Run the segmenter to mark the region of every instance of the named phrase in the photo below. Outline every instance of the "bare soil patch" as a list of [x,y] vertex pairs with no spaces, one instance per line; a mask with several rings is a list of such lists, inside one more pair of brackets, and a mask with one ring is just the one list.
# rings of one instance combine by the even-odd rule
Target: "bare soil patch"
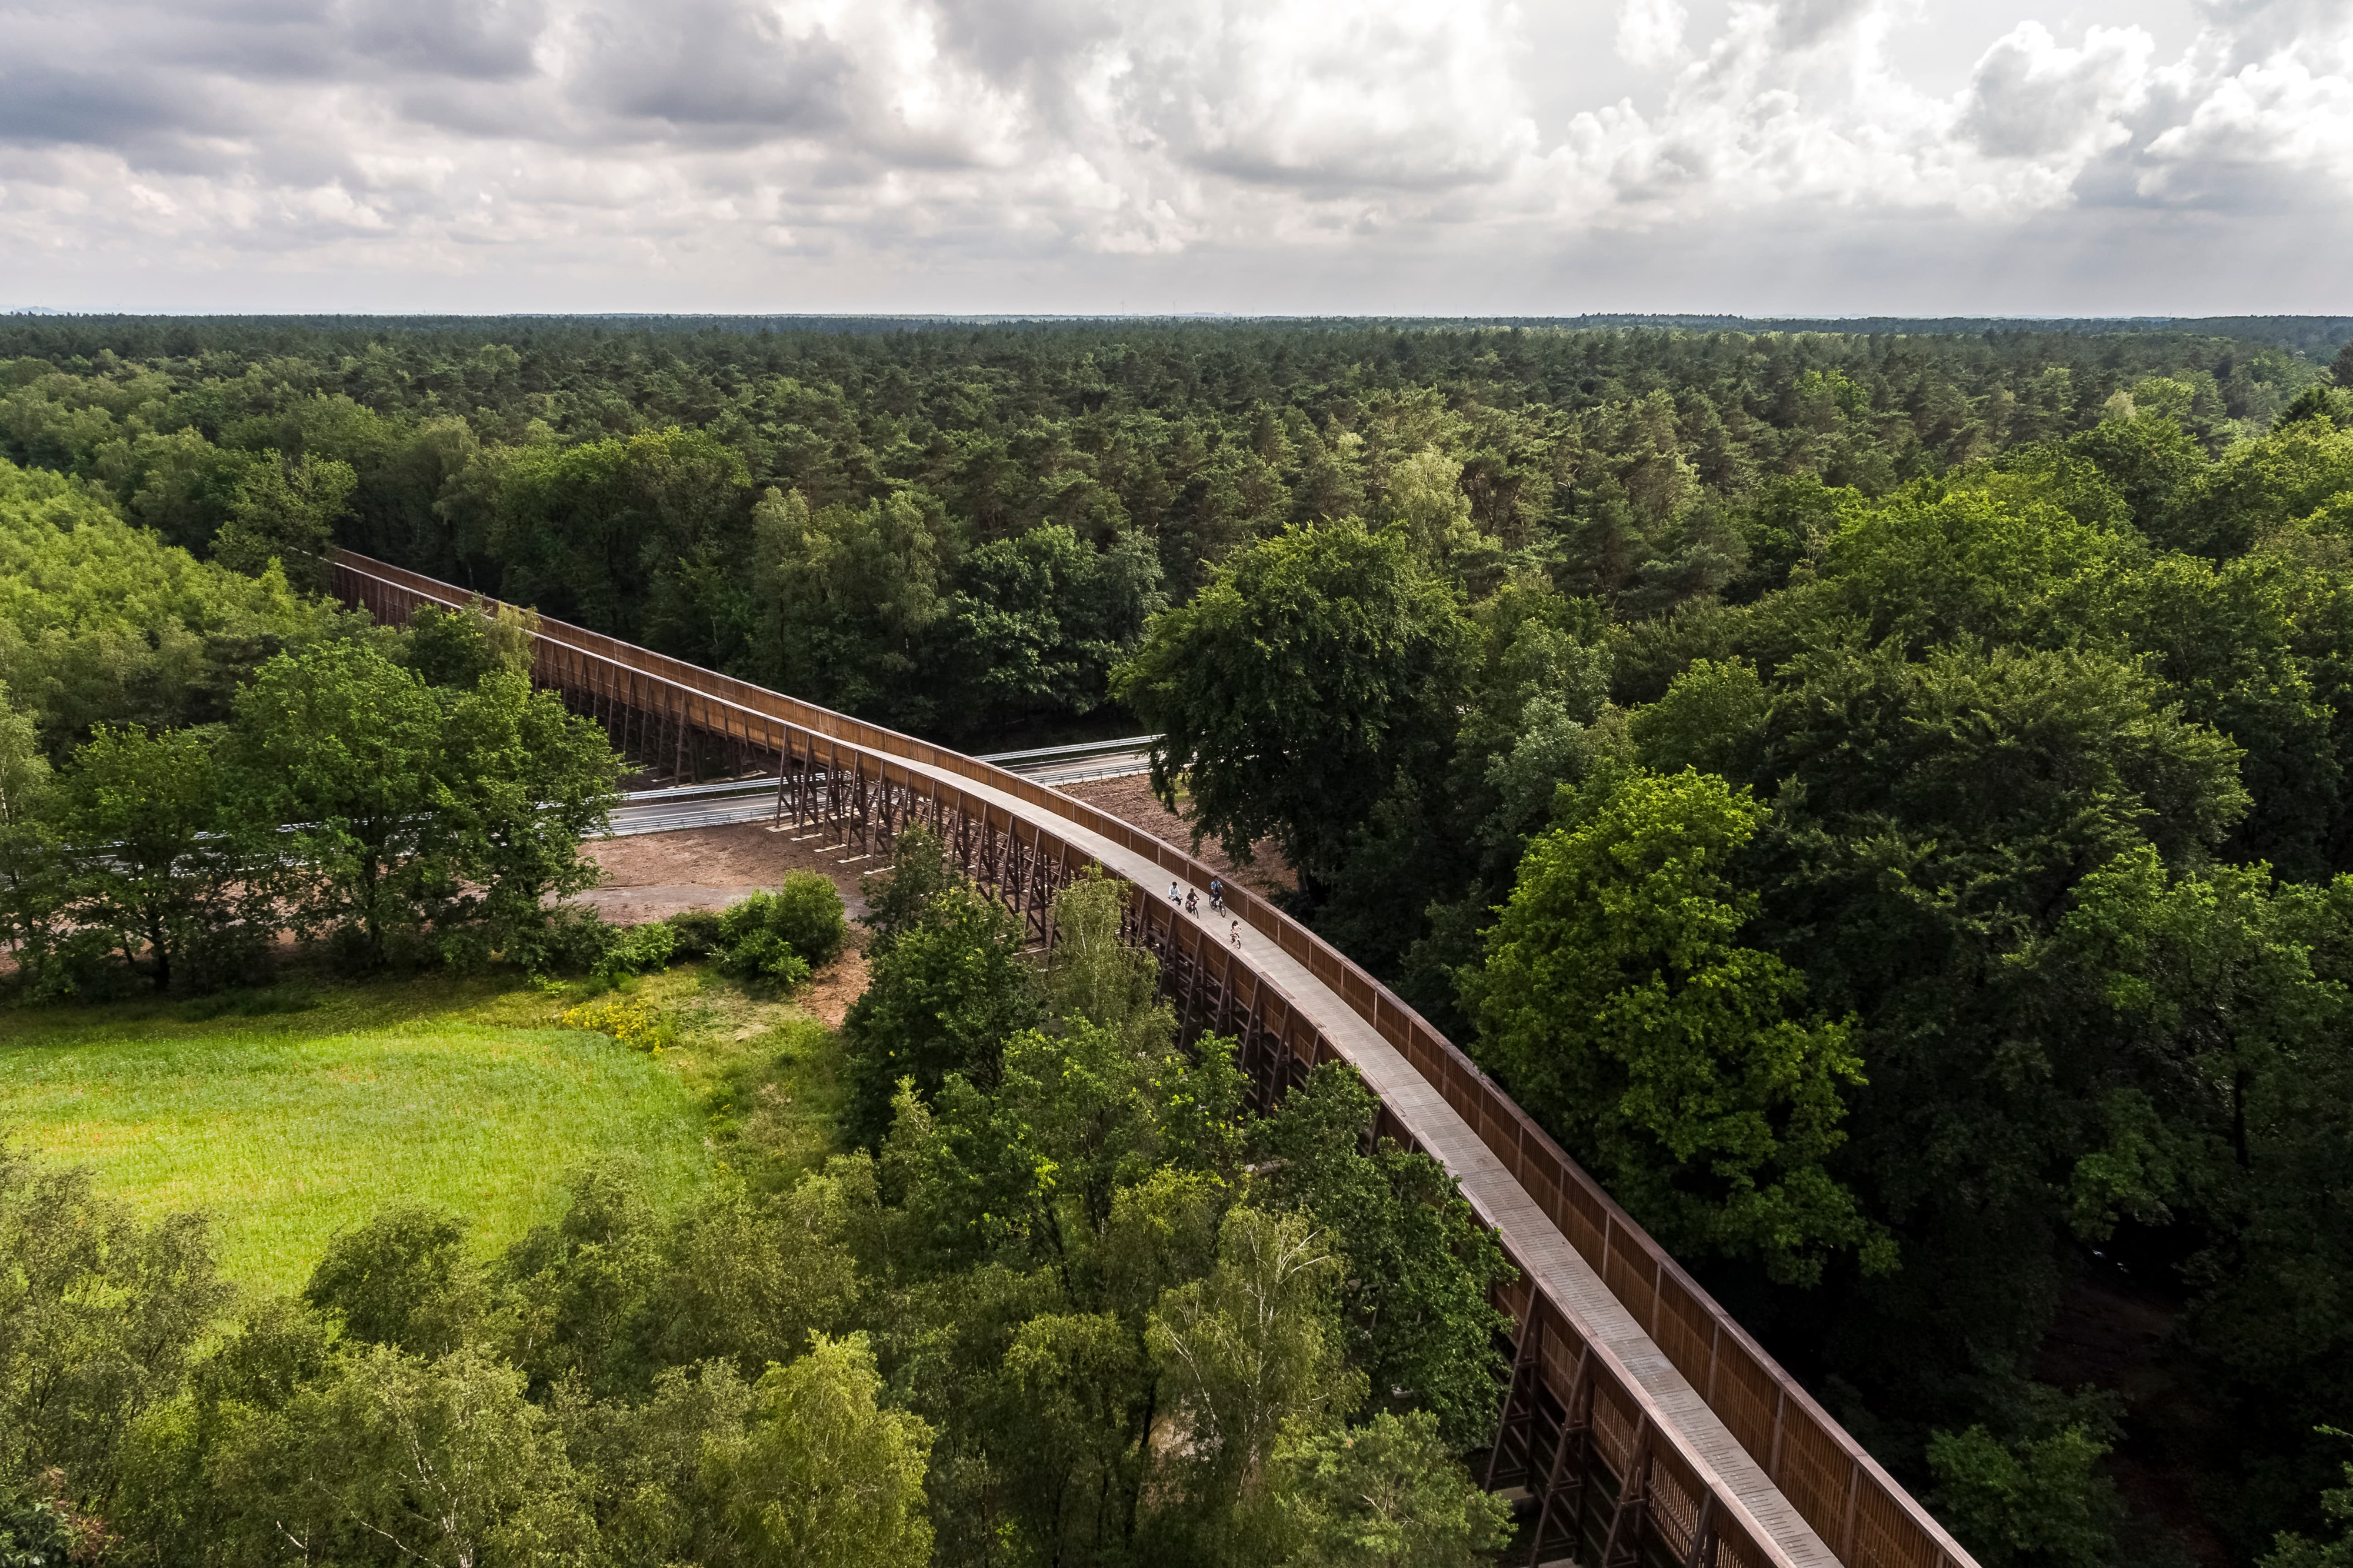
[[1253,845],[1251,864],[1238,867],[1213,838],[1205,838],[1197,849],[1191,847],[1192,826],[1189,807],[1182,814],[1169,810],[1151,791],[1148,774],[1138,774],[1119,778],[1084,782],[1060,787],[1062,791],[1194,855],[1225,879],[1268,897],[1294,890],[1295,878],[1271,839],[1263,839]]
[[604,872],[600,885],[577,896],[578,901],[596,907],[612,923],[628,924],[661,919],[685,910],[723,909],[754,892],[776,889],[788,870],[818,869],[833,879],[853,920],[866,912],[858,887],[859,876],[881,863],[871,858],[846,866],[840,863],[849,852],[821,841],[796,842],[790,832],[774,832],[761,823],[742,823],[592,841],[583,847]]
[[[793,832],[771,832],[764,823],[742,823],[592,841],[583,847],[605,873],[601,885],[577,896],[617,925],[649,921],[691,910],[721,910],[757,891],[774,890],[789,870],[818,869],[832,879],[854,923],[867,910],[859,888],[860,874],[876,869],[877,859],[842,865],[847,851],[819,840],[796,842]],[[867,984],[866,931],[852,923],[849,947],[791,999],[795,1007],[835,1029]],[[744,1038],[762,1026],[746,1023]]]
[[830,1028],[839,1028],[849,1007],[864,991],[868,983],[869,968],[865,946],[869,935],[862,928],[853,928],[850,945],[836,961],[817,973],[807,988],[794,995],[795,1004]]

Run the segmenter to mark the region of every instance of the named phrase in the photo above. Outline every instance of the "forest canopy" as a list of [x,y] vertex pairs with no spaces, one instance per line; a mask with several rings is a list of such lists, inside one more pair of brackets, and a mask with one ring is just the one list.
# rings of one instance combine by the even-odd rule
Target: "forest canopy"
[[[957,739],[1083,720],[1106,703],[1108,673],[1157,608],[1190,599],[1218,561],[1285,527],[1351,517],[1450,533],[1462,580],[1483,592],[1517,565],[1547,571],[1557,587],[1645,615],[1758,585],[1787,567],[1827,515],[1820,488],[1868,496],[2023,445],[2077,436],[2129,406],[2160,414],[2203,456],[2263,428],[2321,373],[2276,331],[2075,333],[2019,328],[1940,334],[1332,324],[875,324],[875,331],[691,331],[617,322],[200,322],[26,319],[0,323],[0,457],[82,478],[167,542],[251,569],[324,538],[870,718]],[[2164,485],[2181,456],[2136,451],[2143,485]]]
[[[43,589],[0,598],[0,663],[46,766],[94,769],[129,728],[261,724],[239,687],[364,666],[371,636],[304,595],[329,540],[822,702],[963,744],[1141,726],[1162,733],[1154,783],[1237,857],[1271,838],[1298,879],[1295,910],[1461,1041],[1989,1564],[2332,1559],[2353,1394],[2352,1229],[2342,1197],[2353,1079],[2353,358],[2341,323],[1866,324],[1841,331],[1687,323],[853,323],[842,330],[603,322],[0,322],[0,544]],[[985,904],[952,896],[876,940],[877,984],[850,1019],[858,1137],[910,1139],[944,1184],[1012,1179],[1040,1064],[1111,1048],[1006,980]],[[956,1267],[1059,1268],[1049,1216],[1009,1188]],[[1216,1157],[1188,1152],[1069,1196],[1103,1246],[1123,1191],[1168,1202]],[[1222,1231],[1195,1230],[1198,1310],[1213,1309]],[[1138,1485],[1135,1453],[1088,1448],[1098,1487]],[[1448,1394],[1419,1411],[1460,1447],[1474,1403]],[[1038,1343],[1039,1377],[1075,1375],[1083,1344]],[[2116,1320],[2154,1325],[2130,1350],[2084,1353]],[[1161,1354],[1132,1311],[1113,1366]],[[980,1407],[924,1416],[949,1455]],[[1351,1342],[1321,1367],[1389,1368],[1380,1346]],[[1057,1336],[1114,1307],[1067,1296]],[[1156,1128],[1137,1147],[1175,1151],[1203,1130]],[[828,1376],[861,1387],[856,1352],[834,1349]]]

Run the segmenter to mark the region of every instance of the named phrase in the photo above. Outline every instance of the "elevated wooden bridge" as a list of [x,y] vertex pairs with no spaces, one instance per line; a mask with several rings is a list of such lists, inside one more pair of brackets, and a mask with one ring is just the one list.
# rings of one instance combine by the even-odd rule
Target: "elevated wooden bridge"
[[[1227,897],[1243,936],[1186,915],[1164,896],[1170,879],[1205,889],[1212,872],[1179,849],[1073,798],[981,762],[601,635],[543,618],[533,679],[606,726],[617,748],[685,783],[702,771],[773,771],[778,821],[832,839],[850,858],[881,855],[910,823],[929,824],[966,873],[1019,913],[1043,941],[1053,894],[1092,862],[1132,883],[1131,932],[1154,951],[1185,1029],[1239,1037],[1256,1102],[1265,1106],[1320,1061],[1349,1061],[1382,1101],[1378,1131],[1443,1163],[1520,1274],[1498,1302],[1514,1321],[1512,1381],[1485,1480],[1525,1496],[1517,1555],[1531,1563],[1572,1560],[1589,1568],[1976,1568],[1970,1557],[1624,1211],[1463,1054],[1364,971],[1271,905],[1237,887]],[[398,625],[421,605],[465,606],[467,591],[345,552],[332,568],[338,595]]]

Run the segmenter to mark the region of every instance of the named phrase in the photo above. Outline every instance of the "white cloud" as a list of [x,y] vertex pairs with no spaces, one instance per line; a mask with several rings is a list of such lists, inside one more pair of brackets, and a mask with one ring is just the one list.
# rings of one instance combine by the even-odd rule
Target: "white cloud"
[[2033,19],[1987,43],[1957,91],[1927,92],[1891,61],[1925,0],[1737,0],[1699,37],[1681,0],[1620,0],[1614,53],[1637,70],[1622,98],[1554,115],[1526,17],[1508,0],[346,0],[310,7],[233,0],[19,0],[0,75],[0,251],[79,303],[168,262],[172,304],[272,305],[290,277],[340,304],[552,304],[676,305],[1109,306],[1134,282],[1157,305],[1398,309],[1402,287],[1428,310],[1620,303],[1558,297],[1564,277],[1674,279],[1748,309],[1805,286],[1796,255],[1825,258],[1807,310],[1830,310],[1908,265],[1947,283],[1967,264],[2019,289],[2018,256],[2066,257],[2056,277],[2179,285],[2181,251],[2147,260],[2153,225],[2333,223],[2353,184],[2353,10],[2341,0],[2199,0],[2197,37],[2169,58],[2140,26],[2060,30]]
[[1688,14],[1677,0],[1620,0],[1615,41],[1619,55],[1631,65],[1647,68],[1672,63],[1682,58]]
[[2040,23],[2027,21],[1995,44],[1978,62],[1965,101],[1960,127],[1982,152],[1996,157],[2044,160],[2063,168],[2122,144],[2132,134],[2125,118],[2147,100],[2153,39],[2139,28],[2090,28],[2079,48],[2063,48]]

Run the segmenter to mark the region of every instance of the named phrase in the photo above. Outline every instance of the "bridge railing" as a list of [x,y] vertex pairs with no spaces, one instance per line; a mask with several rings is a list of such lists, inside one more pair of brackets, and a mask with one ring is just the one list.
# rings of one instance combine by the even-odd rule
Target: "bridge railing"
[[[1226,896],[1233,913],[1308,970],[1393,1046],[1439,1091],[1608,1286],[1822,1542],[1850,1568],[1977,1568],[1967,1552],[1469,1057],[1362,969],[1264,898],[1233,885]],[[1212,868],[1155,837],[1080,800],[961,753],[580,627],[543,616],[535,658],[545,684],[561,684],[567,653],[621,667],[645,679],[649,698],[675,704],[679,720],[711,734],[755,741],[777,723],[968,779],[1090,830],[1195,886],[1206,886]],[[463,589],[343,551],[333,563],[337,593],[385,618],[405,621],[416,605],[462,605]],[[1647,1455],[1669,1454],[1669,1478],[1694,1498],[1708,1492],[1705,1462],[1670,1435]],[[1784,1559],[1759,1530],[1725,1537],[1722,1557],[1757,1568]],[[1596,1411],[1617,1400],[1620,1413],[1645,1410],[1651,1402],[1629,1378],[1609,1377]],[[1339,1055],[1310,1029],[1293,1044],[1309,1061]],[[1546,1310],[1586,1340],[1575,1313],[1545,1292]],[[1533,1300],[1514,1316],[1532,1332]],[[1597,1413],[1596,1439],[1609,1447]]]

